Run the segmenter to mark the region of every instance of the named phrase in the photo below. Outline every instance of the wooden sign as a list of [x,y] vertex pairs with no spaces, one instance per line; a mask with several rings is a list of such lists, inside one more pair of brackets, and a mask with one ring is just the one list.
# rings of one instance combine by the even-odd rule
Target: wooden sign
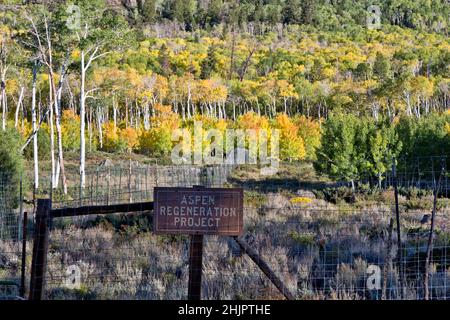
[[243,230],[243,189],[239,188],[208,188],[198,187],[190,188],[154,187],[154,231],[158,234],[180,234],[203,235],[218,235],[237,236],[242,234]]

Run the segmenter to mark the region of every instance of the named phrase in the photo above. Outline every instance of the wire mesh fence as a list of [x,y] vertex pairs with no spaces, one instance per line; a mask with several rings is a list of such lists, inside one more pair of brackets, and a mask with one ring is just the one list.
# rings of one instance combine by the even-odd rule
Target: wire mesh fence
[[203,167],[182,165],[178,166],[170,166],[142,165],[130,162],[128,167],[101,166],[86,170],[86,180],[84,188],[80,188],[79,176],[75,175],[73,179],[67,180],[67,192],[64,192],[61,176],[58,183],[52,183],[51,179],[42,179],[37,197],[51,197],[54,208],[75,207],[90,205],[107,205],[148,201],[153,201],[153,187],[160,186],[189,187],[196,185],[221,186],[225,184],[230,173],[234,166],[230,165],[212,166]]
[[16,212],[15,208],[21,199],[20,185],[10,175],[0,173],[0,297],[9,298],[13,298],[19,295],[21,263],[21,248],[20,241],[22,237],[21,221],[21,215]]
[[[293,208],[286,210],[270,207],[245,209],[246,225],[245,240],[267,263],[297,299],[423,299],[423,282],[426,247],[426,226],[415,232],[410,231],[421,223],[416,215],[405,216],[402,256],[401,261],[396,256],[398,245],[389,229],[391,210],[350,210],[323,208]],[[189,243],[188,236],[156,236],[151,233],[151,215],[129,215],[96,217],[82,223],[66,220],[54,224],[48,258],[47,287],[47,299],[187,299]],[[204,299],[279,299],[284,297],[271,282],[230,237],[207,236],[204,241],[202,294]],[[450,292],[449,266],[450,262],[448,239],[438,231],[432,255],[432,269],[430,276],[431,299],[448,299]],[[441,212],[438,224],[443,224],[448,212]],[[404,270],[403,297],[399,268]],[[73,270],[79,272],[78,280]]]
[[[431,170],[404,169],[400,162],[395,176],[390,170],[382,178],[381,189],[377,177],[357,182],[378,187],[380,194],[363,205],[342,203],[333,204],[310,192],[311,202],[296,204],[287,200],[277,201],[283,194],[279,187],[263,204],[248,204],[245,208],[245,232],[243,238],[267,263],[296,299],[423,299],[424,293],[426,256],[430,231],[430,216],[439,173],[444,172],[438,198],[442,203],[437,209],[428,281],[431,299],[448,299],[450,292],[448,287],[450,274],[448,252],[450,248],[448,196],[448,172],[441,157],[431,161],[419,160]],[[50,299],[186,299],[189,270],[189,238],[185,236],[157,236],[152,233],[152,213],[147,211],[126,214],[98,215],[80,218],[76,217],[55,218],[52,222],[48,255],[45,298]],[[86,187],[81,195],[77,181],[70,181],[67,196],[62,192],[61,185],[56,189],[47,188],[43,182],[39,196],[51,195],[54,208],[69,208],[90,205],[106,205],[152,201],[154,186],[184,186],[204,185],[217,187],[230,184],[231,166],[202,168],[177,166],[131,166],[127,168],[96,168],[87,172]],[[282,299],[283,295],[231,237],[206,236],[204,242],[202,299]],[[20,266],[20,243],[23,234],[20,210],[11,208],[7,193],[8,187],[3,183],[0,196],[1,206],[0,269],[0,288],[4,287],[3,297],[16,295]],[[402,240],[400,249],[396,237],[393,197],[394,176],[399,187]],[[29,275],[31,255],[33,225],[29,223],[28,232],[25,273]],[[286,181],[287,190],[305,189],[303,182],[299,180],[296,186]],[[343,183],[334,186],[351,186]]]

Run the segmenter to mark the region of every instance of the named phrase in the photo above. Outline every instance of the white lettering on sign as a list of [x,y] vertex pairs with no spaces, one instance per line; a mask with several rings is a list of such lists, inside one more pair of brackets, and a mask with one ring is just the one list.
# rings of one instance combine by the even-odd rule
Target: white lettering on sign
[[208,234],[239,235],[242,233],[243,225],[243,190],[236,188],[204,188],[200,189],[182,188],[173,188],[155,187],[155,233],[161,233],[190,234]]
[[193,205],[200,205],[198,204],[205,205],[214,205],[214,197],[212,196],[198,196],[200,195],[194,196],[195,195],[188,196],[184,195],[182,199],[181,204],[188,205],[186,204]]

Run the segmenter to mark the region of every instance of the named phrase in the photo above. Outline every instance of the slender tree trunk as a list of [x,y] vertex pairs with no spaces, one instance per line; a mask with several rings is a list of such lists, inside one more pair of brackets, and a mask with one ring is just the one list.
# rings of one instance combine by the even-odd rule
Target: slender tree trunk
[[230,57],[230,67],[228,76],[228,80],[232,80],[233,75],[234,71],[235,55],[236,33],[235,35],[234,25],[233,27],[232,34],[232,39]]
[[[31,107],[32,117],[32,124],[33,132],[36,132],[37,128],[36,102],[36,88],[37,68],[37,64],[36,62],[33,68],[32,92],[32,103]],[[33,138],[33,153],[34,175],[34,190],[36,191],[39,187],[39,171],[38,148],[38,137],[36,133]]]
[[54,115],[52,91],[51,87],[50,85],[49,92],[49,111],[50,111],[48,120],[50,129],[50,141],[51,163],[51,178],[52,188],[56,188],[57,186],[58,181],[56,179],[56,167],[55,152],[54,131]]
[[7,103],[6,88],[6,84],[5,75],[3,74],[0,82],[1,90],[0,96],[1,100],[2,108],[2,130],[4,131],[6,130],[7,110]]
[[89,141],[89,152],[92,152],[92,148],[93,132],[93,126],[92,122],[93,116],[93,108],[91,107],[89,107],[87,111],[87,125]]
[[21,87],[19,97],[16,108],[15,117],[15,128],[17,128],[19,123],[19,116],[20,110],[22,106],[23,97],[24,93],[24,87]]
[[129,116],[128,100],[129,99],[125,98],[125,127],[128,128]]
[[68,62],[67,58],[66,60],[61,68],[60,78],[57,89],[54,86],[54,82],[52,81],[53,85],[53,89],[55,94],[55,105],[56,127],[57,133],[58,155],[58,171],[56,177],[57,184],[59,181],[59,173],[61,174],[64,194],[67,194],[67,182],[65,172],[64,157],[63,153],[62,130],[61,120],[62,116],[61,99],[63,83]]
[[97,120],[98,124],[99,136],[100,149],[103,149],[103,136],[102,123],[99,107],[97,109]]
[[114,129],[114,133],[116,133],[117,127],[117,111],[115,99],[115,96],[113,96],[113,115]]
[[85,65],[85,54],[83,50],[81,53],[81,77],[80,100],[80,188],[83,189],[85,188],[85,149],[86,145],[85,136],[85,78],[86,74]]
[[382,296],[382,300],[387,300],[386,291],[388,283],[388,278],[389,272],[392,268],[392,261],[393,257],[392,252],[392,236],[394,223],[394,219],[392,218],[391,217],[388,229],[387,250],[386,248],[387,253],[383,270],[383,279]]
[[444,169],[442,169],[440,173],[438,181],[434,191],[433,210],[432,210],[430,230],[428,240],[426,256],[425,264],[424,285],[424,299],[428,301],[430,297],[429,288],[429,281],[430,265],[432,256],[433,246],[433,240],[435,223],[435,219],[437,208],[437,199],[439,194],[442,178],[444,174]]

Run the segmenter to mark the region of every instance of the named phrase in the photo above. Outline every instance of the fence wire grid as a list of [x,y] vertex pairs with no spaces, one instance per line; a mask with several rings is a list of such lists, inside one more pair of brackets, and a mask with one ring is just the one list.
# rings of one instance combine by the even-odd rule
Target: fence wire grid
[[[313,199],[312,203],[293,204],[279,192],[270,192],[265,204],[245,204],[245,226],[244,239],[270,267],[296,299],[423,299],[426,255],[433,195],[439,176],[443,171],[438,200],[444,204],[437,208],[429,277],[430,299],[445,300],[450,296],[449,242],[450,212],[444,201],[448,202],[449,192],[447,158],[437,157],[430,160],[420,159],[412,166],[398,165],[396,175],[389,171],[381,177],[361,179],[357,184],[377,186],[386,198],[391,199],[395,176],[401,198],[406,198],[400,203],[401,225],[401,248],[396,237],[394,203],[370,203],[363,207],[328,203],[316,194],[305,191]],[[189,236],[157,236],[152,233],[152,212],[141,211],[128,214],[115,214],[84,217],[54,218],[51,228],[47,272],[45,276],[45,299],[186,299],[189,270]],[[86,188],[81,193],[76,181],[69,185],[67,196],[63,193],[60,185],[56,190],[44,187],[38,196],[52,196],[53,208],[67,208],[91,205],[106,205],[152,201],[154,186],[184,186],[204,185],[218,187],[231,184],[232,166],[203,168],[146,166],[123,168],[97,168],[86,173]],[[231,237],[206,236],[204,240],[202,299],[282,299],[283,295]],[[9,183],[2,183],[0,187],[0,296],[7,298],[18,296],[20,280],[23,214],[10,206],[17,196],[9,190]],[[27,226],[25,273],[28,285],[33,237],[33,224],[31,220]],[[418,192],[428,200],[412,208],[409,204]],[[295,186],[286,182],[286,189],[303,189],[302,181]],[[325,185],[326,187],[350,186],[349,182]],[[283,182],[279,182],[278,190],[282,189]],[[254,190],[251,185],[245,189]]]

